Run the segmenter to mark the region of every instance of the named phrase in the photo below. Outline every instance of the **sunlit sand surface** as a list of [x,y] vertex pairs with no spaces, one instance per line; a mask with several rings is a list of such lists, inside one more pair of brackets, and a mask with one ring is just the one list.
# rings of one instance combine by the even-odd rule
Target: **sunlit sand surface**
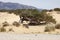
[[60,40],[60,35],[56,35],[48,34],[20,34],[8,33],[0,33],[0,40]]

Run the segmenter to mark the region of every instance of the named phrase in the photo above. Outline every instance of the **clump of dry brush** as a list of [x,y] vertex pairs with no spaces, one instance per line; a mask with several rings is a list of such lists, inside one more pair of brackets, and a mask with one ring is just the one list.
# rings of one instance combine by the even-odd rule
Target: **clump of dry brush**
[[20,23],[15,21],[13,23],[14,26],[19,27],[20,25]]
[[51,23],[50,23],[48,24],[47,24],[45,28],[45,32],[55,31],[55,24]]

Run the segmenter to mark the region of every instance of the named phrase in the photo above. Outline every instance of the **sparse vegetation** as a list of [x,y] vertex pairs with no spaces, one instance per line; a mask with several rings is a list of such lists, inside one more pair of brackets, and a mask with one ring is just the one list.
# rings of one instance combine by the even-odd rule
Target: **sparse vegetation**
[[9,26],[9,23],[5,21],[3,24],[2,22],[3,26],[4,27]]
[[18,22],[14,21],[13,24],[14,26],[19,27],[20,25]]
[[[46,13],[48,10],[42,10],[42,11],[36,10],[36,9],[22,9],[20,10],[20,9],[19,10],[5,10],[8,11],[9,13],[13,13],[17,15],[19,15],[25,18],[25,19],[30,19],[30,21],[29,21],[33,25],[33,22],[34,22],[34,25],[38,24],[37,25],[40,25],[41,23],[46,25],[47,23],[52,22],[52,23],[56,23],[55,19],[53,19],[53,17],[51,15],[46,14]],[[55,28],[57,29],[60,29],[60,24],[58,24],[55,27],[53,25],[50,25],[50,24],[48,26],[45,27],[45,30],[44,30],[45,32],[55,31]],[[9,26],[9,23],[8,23],[6,21],[3,23],[3,27],[2,28],[0,28],[0,30],[1,32],[5,32],[6,30],[5,28],[6,26]],[[12,25],[13,25],[18,28],[20,26],[20,23],[18,22],[14,21]],[[23,26],[28,29],[29,27],[27,24],[23,24]],[[14,32],[15,30],[14,30],[11,28],[11,29],[8,29],[9,31],[13,31]],[[45,23],[42,23],[43,21],[46,22],[46,24]],[[49,10],[51,12],[52,10]],[[4,9],[3,11],[5,11]],[[31,30],[30,31],[31,31]],[[35,30],[34,30],[35,31]],[[38,31],[38,30],[37,30]],[[32,33],[33,33],[33,32]],[[36,33],[36,32],[35,33]]]
[[49,22],[56,23],[56,22],[53,18],[52,16],[49,16],[45,13],[49,10],[43,9],[45,10],[40,11],[36,9],[18,9],[14,10],[0,10],[2,12],[6,12],[13,13],[17,15],[19,15],[25,18],[25,19],[29,18],[27,19],[31,19],[31,23],[33,20],[35,23],[36,24],[40,24],[41,21],[46,21],[46,23]]
[[54,27],[57,29],[60,29],[60,24],[58,24]]

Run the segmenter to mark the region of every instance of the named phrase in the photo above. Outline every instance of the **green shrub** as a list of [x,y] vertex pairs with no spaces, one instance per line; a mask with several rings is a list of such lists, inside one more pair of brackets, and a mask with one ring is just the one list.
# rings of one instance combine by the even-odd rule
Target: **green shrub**
[[14,26],[19,27],[20,25],[18,22],[14,21],[13,24]]
[[5,21],[3,24],[2,22],[3,26],[4,27],[9,26],[9,23]]
[[57,29],[60,29],[60,24],[58,24],[54,27]]
[[49,12],[52,12],[54,10],[50,9]]
[[54,8],[54,11],[60,11],[60,8]]

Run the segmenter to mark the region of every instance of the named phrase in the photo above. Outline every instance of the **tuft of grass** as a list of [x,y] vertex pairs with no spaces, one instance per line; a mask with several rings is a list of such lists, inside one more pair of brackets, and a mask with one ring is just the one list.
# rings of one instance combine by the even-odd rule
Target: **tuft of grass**
[[9,26],[9,23],[5,21],[3,24],[2,22],[3,26],[4,27]]
[[11,28],[10,30],[9,28],[9,31],[13,31],[13,32],[15,31]]
[[12,29],[9,29],[9,31],[12,31]]
[[28,26],[28,24],[24,24],[22,25],[26,28],[30,28]]
[[13,23],[14,26],[19,27],[20,25],[20,23],[15,21]]
[[1,29],[0,27],[0,32],[6,32],[6,30],[3,26]]

